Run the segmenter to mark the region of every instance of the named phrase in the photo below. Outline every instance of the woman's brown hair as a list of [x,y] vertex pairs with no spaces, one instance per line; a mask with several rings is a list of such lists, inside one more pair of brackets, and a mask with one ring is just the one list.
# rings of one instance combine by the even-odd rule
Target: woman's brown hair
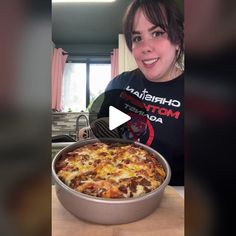
[[123,21],[123,32],[125,37],[126,43],[130,51],[132,51],[132,37],[133,27],[135,15],[138,9],[142,10],[144,14],[151,23],[156,26],[160,26],[168,35],[170,41],[174,44],[179,45],[179,51],[177,55],[176,61],[178,62],[182,59],[183,53],[183,40],[184,36],[183,29],[183,17],[179,9],[174,0],[134,0],[129,6],[124,16]]

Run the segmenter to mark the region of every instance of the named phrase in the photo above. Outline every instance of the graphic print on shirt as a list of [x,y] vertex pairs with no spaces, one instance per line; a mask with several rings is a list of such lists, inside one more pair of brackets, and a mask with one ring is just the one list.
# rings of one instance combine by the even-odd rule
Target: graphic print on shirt
[[[124,107],[128,114],[133,118],[129,121],[127,130],[124,133],[124,137],[135,140],[136,142],[140,140],[136,137],[140,137],[141,131],[144,135],[147,132],[143,129],[148,129],[148,134],[149,132],[148,138],[146,142],[147,145],[151,145],[153,141],[154,137],[154,133],[156,133],[156,137],[158,137],[158,130],[154,131],[153,124],[156,128],[158,126],[153,123],[158,123],[164,126],[166,121],[167,123],[167,119],[174,119],[179,120],[181,113],[179,109],[181,105],[181,102],[175,99],[169,99],[152,95],[145,87],[141,92],[127,85],[126,90],[128,93],[122,93],[120,97],[124,100]],[[146,121],[145,126],[142,121],[144,115],[147,117]],[[143,111],[143,109],[138,109],[143,107],[144,106],[146,111]],[[130,95],[134,95],[138,98],[136,99]]]
[[[173,99],[170,99],[159,97],[149,94],[147,89],[146,88],[141,92],[138,91],[134,89],[127,85],[126,90],[132,94],[135,95],[141,100],[142,100],[145,108],[148,113],[147,116],[149,120],[153,122],[153,121],[163,123],[163,120],[161,116],[174,117],[172,118],[179,119],[180,115],[180,111],[175,109],[181,106],[181,102],[177,100]],[[166,105],[169,107],[174,107],[174,109],[172,108],[167,108],[161,105]],[[150,102],[152,102],[152,104],[145,104],[145,101]],[[127,108],[131,110],[132,110],[132,107]]]

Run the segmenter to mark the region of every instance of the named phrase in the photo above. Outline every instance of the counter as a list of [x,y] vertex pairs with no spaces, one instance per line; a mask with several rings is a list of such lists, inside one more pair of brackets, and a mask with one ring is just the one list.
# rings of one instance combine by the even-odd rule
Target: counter
[[83,221],[77,218],[70,213],[61,205],[56,196],[54,185],[52,188],[52,236],[66,236],[70,235],[89,236],[184,236],[184,200],[174,188],[170,186],[166,187],[161,204],[153,213],[145,218],[135,222],[127,224],[117,225],[98,225]]

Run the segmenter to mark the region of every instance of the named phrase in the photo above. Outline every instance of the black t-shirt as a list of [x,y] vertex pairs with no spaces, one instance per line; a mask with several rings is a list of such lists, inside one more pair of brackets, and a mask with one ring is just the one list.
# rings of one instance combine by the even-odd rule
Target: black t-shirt
[[[149,146],[158,151],[168,162],[172,171],[172,175],[170,183],[172,185],[184,185],[184,76],[183,74],[173,80],[165,82],[152,82],[146,79],[142,72],[138,69],[130,72],[124,72],[112,80],[107,86],[106,91],[117,89],[122,89],[127,91],[131,94],[138,97],[139,99],[144,105],[147,112],[147,128],[139,140],[140,142]],[[117,107],[117,94],[106,96],[100,112],[99,117],[108,116],[108,107],[111,105]],[[126,114],[132,110],[130,106],[127,105],[122,111],[127,110]]]

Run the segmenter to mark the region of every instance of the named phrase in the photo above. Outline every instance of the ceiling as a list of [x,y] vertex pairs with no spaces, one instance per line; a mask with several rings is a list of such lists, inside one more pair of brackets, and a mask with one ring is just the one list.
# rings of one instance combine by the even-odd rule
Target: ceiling
[[110,44],[118,44],[118,34],[122,32],[122,18],[127,7],[131,0],[117,0],[116,2],[106,3],[66,3],[52,4],[52,39],[55,45],[59,45],[64,44],[68,45],[91,44],[101,45]]

